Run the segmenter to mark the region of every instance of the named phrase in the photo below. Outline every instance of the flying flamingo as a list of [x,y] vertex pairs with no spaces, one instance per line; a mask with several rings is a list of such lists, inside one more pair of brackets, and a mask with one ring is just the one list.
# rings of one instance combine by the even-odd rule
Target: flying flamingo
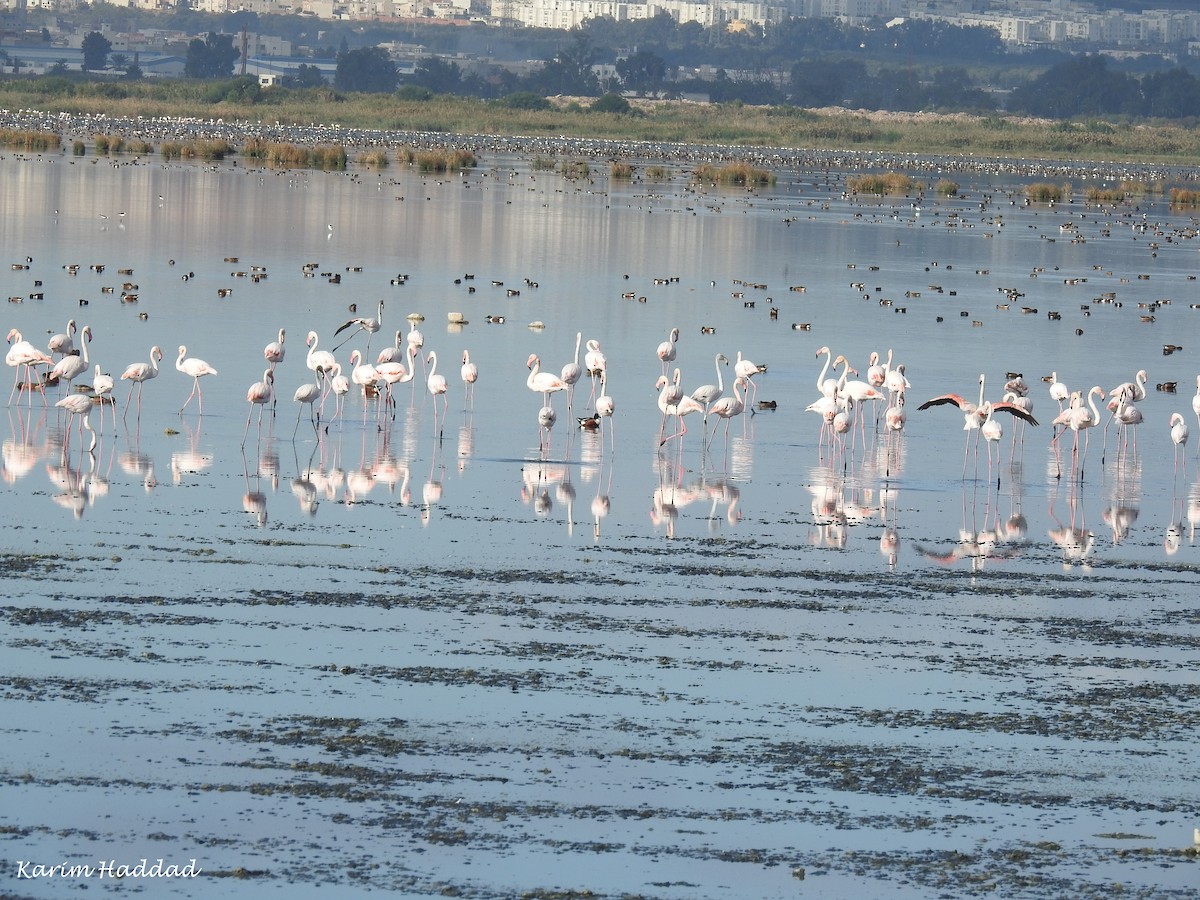
[[261,432],[263,407],[273,399],[273,385],[274,375],[272,367],[264,371],[262,380],[254,383],[248,388],[246,396],[247,402],[250,404],[242,442],[244,448],[248,432],[248,428],[256,405],[258,407],[259,415],[259,428]]
[[76,323],[74,319],[70,319],[67,324],[65,333],[59,333],[55,334],[49,339],[48,346],[49,352],[65,356],[73,353],[75,349],[73,339],[76,332]]
[[1189,429],[1181,413],[1176,412],[1171,414],[1170,421],[1170,436],[1174,445],[1175,457],[1175,464],[1176,472],[1178,469],[1178,460],[1180,448],[1184,448],[1185,465],[1186,463],[1186,453],[1185,449],[1189,436]]
[[204,360],[194,357],[186,358],[187,348],[183,345],[179,345],[178,356],[175,366],[177,370],[193,378],[193,389],[179,412],[182,413],[194,395],[198,398],[199,413],[202,415],[202,394],[198,380],[203,376],[219,374],[216,370]]
[[378,304],[377,316],[373,318],[369,317],[359,317],[350,319],[336,329],[335,336],[345,330],[354,326],[359,326],[346,340],[351,338],[360,331],[368,332],[367,350],[368,354],[372,336],[382,328],[382,318],[384,303],[381,299]]
[[577,331],[573,361],[564,365],[559,376],[568,386],[568,411],[573,410],[573,398],[574,386],[579,380],[583,371],[579,363],[579,351],[582,336],[581,332]]
[[141,362],[130,364],[121,376],[121,380],[127,380],[131,382],[123,419],[124,420],[127,415],[135,384],[138,391],[138,401],[137,405],[139,422],[141,405],[143,383],[157,377],[159,373],[158,363],[163,357],[162,351],[157,345],[151,348],[149,363]]
[[[33,366],[40,365],[53,365],[53,360],[22,338],[21,333],[13,327],[8,334],[7,339],[11,346],[6,355],[6,364],[15,369],[14,384],[9,400],[10,406],[20,378],[20,368],[24,367],[27,389],[32,389],[33,381]],[[44,392],[42,400],[46,403]]]
[[[445,376],[437,373],[437,352],[432,350],[428,352],[427,361],[429,365],[429,373],[427,377],[427,389],[434,398],[435,428],[438,421],[436,406],[436,398],[440,395],[443,399],[442,419],[443,423],[448,406],[448,400],[446,396],[448,389],[448,383]],[[437,428],[439,436],[441,436],[441,428]]]
[[474,386],[478,379],[478,369],[476,365],[470,361],[469,351],[464,349],[463,354],[460,375],[464,384],[465,398],[469,409],[473,409],[473,400]]
[[660,343],[657,348],[657,355],[662,363],[662,375],[666,375],[669,364],[675,360],[677,356],[677,349],[676,345],[680,336],[680,329],[676,327],[669,332],[668,339]]
[[[920,405],[917,410],[924,410],[933,406],[951,404],[957,406],[964,415],[964,430],[968,432],[975,431],[977,453],[978,430],[988,416],[988,411],[984,410],[985,374],[980,374],[979,379],[979,399],[977,403],[972,403],[958,394],[950,393],[933,398]],[[1012,403],[1001,401],[990,406],[992,412],[1006,412],[1035,426],[1039,423],[1031,414]],[[971,441],[969,433],[964,449],[963,472],[964,479],[967,454]]]
[[80,355],[73,354],[62,357],[51,369],[50,378],[57,381],[64,381],[69,392],[72,388],[74,379],[85,372],[91,367],[88,355],[88,345],[92,338],[92,333],[89,325],[85,325],[81,331]]

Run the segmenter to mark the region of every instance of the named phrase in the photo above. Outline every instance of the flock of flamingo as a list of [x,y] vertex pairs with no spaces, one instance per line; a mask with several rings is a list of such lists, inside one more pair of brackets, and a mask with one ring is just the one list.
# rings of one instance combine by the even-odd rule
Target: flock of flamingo
[[[308,331],[306,365],[312,376],[292,393],[297,411],[294,440],[305,410],[318,432],[326,401],[332,394],[336,410],[325,426],[343,416],[345,397],[354,389],[363,397],[363,424],[373,403],[376,425],[395,412],[394,386],[414,382],[419,359],[428,393],[435,398],[435,429],[440,433],[447,405],[448,380],[439,370],[436,350],[425,351],[417,317],[410,317],[408,332],[396,331],[395,342],[367,363],[372,337],[382,329],[384,305],[381,300],[375,317],[352,317],[334,332],[367,335],[365,350],[352,349],[346,372],[332,351],[320,349],[318,333]],[[821,416],[821,451],[828,443],[835,452],[845,450],[847,437],[866,439],[866,422],[882,423],[886,433],[897,434],[906,427],[906,394],[910,387],[903,364],[892,365],[893,354],[870,353],[864,380],[846,357],[821,346],[815,356],[825,358],[815,383],[820,396],[804,408]],[[89,358],[92,329],[70,320],[65,331],[51,336],[43,352],[13,328],[8,334],[7,364],[16,370],[9,405],[19,390],[43,393],[48,386],[61,383],[67,391],[55,404],[77,419],[80,439],[85,428],[91,432],[91,451],[97,440],[88,415],[97,403],[110,406],[115,427],[115,380]],[[676,359],[680,330],[673,327],[655,351],[662,368],[656,384],[661,419],[658,446],[678,440],[681,454],[688,415],[697,414],[705,420],[705,450],[710,443],[707,426],[710,416],[724,421],[727,444],[730,421],[746,412],[748,402],[762,409],[775,409],[776,401],[758,401],[755,377],[768,369],[737,352],[730,395],[725,392],[724,368],[731,362],[723,352],[714,355],[715,381],[685,392]],[[1057,454],[1059,442],[1068,431],[1072,433],[1072,471],[1082,478],[1090,431],[1105,419],[1097,400],[1107,401],[1108,425],[1116,423],[1121,447],[1144,419],[1136,404],[1146,396],[1147,373],[1140,369],[1133,378],[1106,391],[1100,386],[1070,391],[1055,372],[1043,378],[1057,407],[1051,443]],[[528,356],[526,386],[543,400],[537,416],[541,446],[545,449],[557,418],[551,396],[566,392],[569,411],[573,412],[575,386],[586,373],[592,384],[585,415],[575,418],[579,428],[598,431],[606,418],[611,421],[617,405],[607,389],[607,361],[598,339],[585,341],[577,332],[574,357],[557,372],[544,370],[538,354]],[[972,442],[986,441],[990,481],[994,446],[998,465],[1003,415],[1015,420],[1014,449],[1026,426],[1037,426],[1029,386],[1020,373],[1008,373],[1000,399],[987,399],[985,374],[979,376],[977,398],[947,392],[920,403],[918,410],[952,404],[962,413],[967,438],[962,459],[964,479]],[[263,347],[264,373],[246,392],[248,411],[242,441],[243,447],[256,412],[260,431],[265,408],[276,406],[275,369],[286,358],[286,330],[280,329],[275,340]],[[143,387],[158,376],[163,349],[153,346],[146,361],[131,363],[119,377],[130,384],[123,417],[127,418],[135,397],[139,422]],[[191,389],[180,409],[181,415],[194,399],[203,414],[202,378],[217,374],[216,368],[179,346],[174,368],[191,380]],[[1184,415],[1174,411],[1169,420],[1170,437],[1176,449],[1176,465],[1190,435]],[[480,372],[464,349],[460,374],[469,408]],[[1200,375],[1192,407],[1200,423]],[[92,370],[91,386],[74,390],[74,384]]]

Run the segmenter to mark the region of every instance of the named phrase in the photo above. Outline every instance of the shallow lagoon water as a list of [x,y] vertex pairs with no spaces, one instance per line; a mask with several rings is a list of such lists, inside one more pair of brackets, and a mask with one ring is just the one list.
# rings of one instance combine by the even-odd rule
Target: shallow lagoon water
[[[0,163],[9,216],[0,221],[0,243],[22,269],[4,266],[7,324],[41,345],[70,318],[93,325],[92,358],[115,375],[159,344],[166,358],[136,417],[122,384],[94,456],[61,442],[66,419],[31,395],[7,407],[4,452],[7,575],[0,805],[7,891],[48,897],[113,882],[20,879],[17,862],[198,861],[203,879],[142,883],[156,895],[393,891],[414,896],[846,896],[859,893],[1033,896],[1190,895],[1197,881],[1191,829],[1200,824],[1190,748],[1197,725],[1196,434],[1177,473],[1165,422],[1176,409],[1193,418],[1196,222],[1157,203],[1117,211],[1022,206],[1021,183],[979,176],[957,201],[847,199],[837,173],[788,171],[766,192],[691,190],[680,173],[667,182],[575,182],[498,154],[464,177],[420,178],[399,169],[331,174],[11,155]],[[317,432],[292,404],[310,328],[328,348],[351,303],[367,316],[386,303],[372,356],[415,314],[451,385],[443,424],[424,390],[400,390],[397,417],[379,430],[359,398]],[[824,344],[864,372],[870,351],[892,351],[912,382],[904,436],[831,455],[810,412]],[[779,408],[736,420],[701,453],[701,422],[660,452],[654,347],[677,325],[685,386],[713,380],[716,352],[768,364],[756,389]],[[1082,477],[1056,476],[1043,374],[1105,389],[1149,370],[1144,426],[1125,452],[1095,433]],[[571,358],[577,332],[600,341],[608,357],[616,446],[574,429],[561,397],[548,451],[539,451],[538,398],[523,385],[530,352],[554,370]],[[964,465],[961,417],[949,407],[917,412],[916,401],[953,389],[971,396],[983,371],[994,398],[1008,371],[1025,373],[1041,423],[1015,451],[1006,433],[997,473]],[[261,348],[286,328],[277,417],[246,428],[245,390],[265,369]],[[220,371],[203,380],[204,412],[178,411],[191,386],[172,364],[180,342]],[[456,373],[463,348],[482,370],[471,412]],[[1144,323],[1137,304],[1169,299]]]

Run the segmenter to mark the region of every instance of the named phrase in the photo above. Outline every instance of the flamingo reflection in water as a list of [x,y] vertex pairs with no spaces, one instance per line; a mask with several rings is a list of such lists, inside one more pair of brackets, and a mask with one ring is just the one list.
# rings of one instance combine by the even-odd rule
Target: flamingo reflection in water
[[1082,499],[1078,493],[1078,484],[1073,479],[1067,501],[1069,513],[1068,521],[1064,524],[1058,517],[1054,510],[1058,497],[1058,491],[1052,493],[1048,512],[1056,527],[1047,530],[1049,538],[1061,552],[1063,571],[1069,571],[1077,566],[1084,572],[1091,572],[1091,558],[1095,548],[1095,533],[1087,527]]
[[925,558],[944,566],[954,566],[965,559],[972,574],[982,572],[990,561],[1004,562],[1020,556],[1029,545],[1019,531],[1011,531],[999,521],[999,492],[986,487],[985,507],[981,526],[977,518],[978,485],[973,485],[971,490],[970,515],[968,515],[966,488],[962,492],[962,517],[957,544],[949,551],[938,551],[927,549],[920,545],[913,545]]

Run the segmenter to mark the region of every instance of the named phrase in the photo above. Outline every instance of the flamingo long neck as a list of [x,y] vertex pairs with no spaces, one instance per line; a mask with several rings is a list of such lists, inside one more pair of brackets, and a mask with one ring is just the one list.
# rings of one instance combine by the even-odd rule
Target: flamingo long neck
[[530,367],[530,373],[527,378],[527,386],[530,390],[537,391],[541,390],[536,383],[536,379],[540,371],[540,359],[535,356]]
[[886,361],[883,366],[885,375],[885,381],[887,375],[890,374],[893,355],[893,349],[889,348]]
[[1095,394],[1100,393],[1100,388],[1094,387],[1089,391],[1087,399],[1089,407],[1091,408],[1092,418],[1094,422],[1099,422],[1100,414],[1093,398]]
[[83,333],[83,337],[81,349],[82,360],[86,369],[90,364],[88,350],[88,346],[91,336],[90,326],[85,326]]
[[830,349],[826,348],[826,360],[822,369],[817,379],[817,384],[818,390],[823,392],[824,381],[832,360],[832,354]]
[[581,345],[581,332],[577,332],[574,356],[573,360],[575,365],[578,365],[580,347]]
[[721,357],[718,353],[714,360],[715,370],[716,368],[717,382],[718,390],[723,393],[723,379],[720,362]]
[[978,406],[982,407],[984,403],[985,385],[985,375],[981,374],[979,382],[979,395]]
[[431,364],[428,376],[428,379],[432,381],[436,372],[437,364],[437,356],[435,351],[430,351],[428,358],[429,358]]

